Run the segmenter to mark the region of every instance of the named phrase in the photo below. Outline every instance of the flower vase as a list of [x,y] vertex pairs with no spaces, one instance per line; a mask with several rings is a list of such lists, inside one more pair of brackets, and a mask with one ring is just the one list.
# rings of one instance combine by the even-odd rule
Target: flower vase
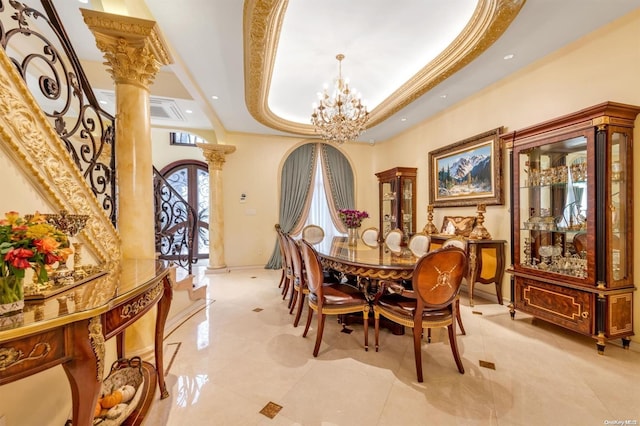
[[358,228],[348,228],[348,236],[347,240],[349,246],[357,246],[358,239],[359,237],[358,232]]
[[14,275],[9,275],[0,277],[0,317],[9,316],[22,311],[24,307],[24,301],[23,278],[19,278]]

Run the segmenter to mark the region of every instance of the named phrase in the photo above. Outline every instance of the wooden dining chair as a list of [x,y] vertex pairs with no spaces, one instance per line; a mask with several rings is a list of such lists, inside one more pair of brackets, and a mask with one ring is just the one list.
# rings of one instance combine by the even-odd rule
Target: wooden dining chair
[[285,268],[285,280],[282,287],[282,295],[283,301],[287,296],[291,291],[292,293],[293,279],[294,279],[292,262],[288,240],[288,239],[292,238],[287,233],[282,233],[281,247],[283,251]]
[[[467,243],[465,239],[459,236],[455,236],[448,239],[443,242],[441,247],[442,249],[455,247],[461,249],[467,253]],[[457,310],[457,319],[461,334],[465,335],[466,333],[461,317],[459,308],[460,304],[460,296],[458,295],[456,300]],[[465,274],[465,279],[467,276],[468,270]],[[430,330],[428,339],[430,340]],[[469,285],[469,283],[466,284]]]
[[308,225],[303,228],[302,233],[302,239],[312,244],[316,244],[320,242],[324,239],[325,234],[323,228],[317,225]]
[[441,248],[454,247],[461,249],[465,251],[466,251],[467,246],[466,242],[463,238],[459,237],[453,237],[449,238],[443,242]]
[[378,239],[379,233],[378,229],[374,227],[372,227],[365,229],[362,233],[361,238],[365,245],[372,247],[374,247],[378,245]]
[[365,350],[368,350],[368,322],[369,304],[362,292],[354,286],[338,283],[325,283],[321,264],[315,249],[307,242],[303,240],[299,242],[303,262],[303,266],[306,272],[306,281],[309,292],[308,297],[308,315],[303,337],[306,337],[311,324],[314,310],[318,315],[315,345],[312,356],[317,357],[322,340],[326,315],[340,315],[352,313],[363,313],[364,341]]
[[390,250],[396,252],[401,250],[401,246],[404,235],[402,230],[396,228],[388,232],[385,238],[385,243]]
[[401,325],[413,328],[414,352],[417,378],[418,382],[422,382],[423,378],[421,354],[421,345],[423,330],[438,327],[447,327],[450,347],[460,374],[464,374],[464,368],[459,354],[456,337],[457,298],[462,278],[466,275],[467,257],[465,252],[457,248],[449,248],[432,251],[421,257],[415,267],[412,279],[413,291],[402,290],[400,294],[387,294],[379,298],[373,306],[375,323],[375,342],[376,352],[379,348],[379,329],[380,315]]
[[280,228],[279,224],[276,224],[275,227],[277,234],[278,245],[280,250],[281,258],[281,266],[282,272],[280,281],[278,287],[281,288],[285,285],[285,280],[288,280],[287,272],[286,255],[285,250],[286,242],[284,238],[284,233]]
[[421,257],[429,251],[430,243],[430,236],[422,233],[416,233],[409,239],[408,247],[414,256]]
[[304,269],[299,243],[289,236],[288,241],[289,252],[291,257],[293,276],[293,290],[291,298],[290,309],[289,313],[292,314],[294,310],[297,306],[296,315],[293,323],[294,327],[298,326],[304,304],[305,297],[309,292],[306,282],[306,273]]

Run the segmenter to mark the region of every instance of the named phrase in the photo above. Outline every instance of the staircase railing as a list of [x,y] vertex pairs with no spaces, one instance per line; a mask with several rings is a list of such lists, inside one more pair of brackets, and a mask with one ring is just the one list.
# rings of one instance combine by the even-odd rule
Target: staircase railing
[[115,118],[102,109],[95,96],[51,0],[33,1],[33,7],[14,0],[0,1],[0,43],[24,80],[28,88],[66,147],[73,160],[114,226],[116,227]]
[[168,182],[154,166],[154,186],[156,251],[161,259],[173,261],[187,270],[191,276],[192,266],[197,260],[197,254],[194,245],[197,228],[197,212]]

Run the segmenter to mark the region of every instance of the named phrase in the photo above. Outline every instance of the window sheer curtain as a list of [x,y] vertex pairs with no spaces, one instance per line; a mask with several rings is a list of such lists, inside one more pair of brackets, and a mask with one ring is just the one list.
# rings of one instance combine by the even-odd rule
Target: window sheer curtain
[[[315,144],[307,144],[301,146],[292,152],[283,165],[281,183],[279,215],[279,223],[282,231],[286,233],[292,233],[303,224],[309,207],[311,193],[310,189],[313,178],[315,159]],[[265,267],[267,269],[281,269],[282,261],[278,238],[276,238],[274,250],[270,259]]]

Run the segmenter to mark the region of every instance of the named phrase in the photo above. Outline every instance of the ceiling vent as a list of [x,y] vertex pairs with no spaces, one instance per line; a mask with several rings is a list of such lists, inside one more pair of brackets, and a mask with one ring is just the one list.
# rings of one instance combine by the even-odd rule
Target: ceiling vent
[[[185,122],[186,120],[175,100],[166,98],[150,96],[150,113],[151,119],[165,120],[170,121],[178,121]],[[115,105],[115,93],[110,91],[96,91],[98,99],[102,99],[107,101],[108,105]]]
[[151,97],[150,100],[150,113],[152,119],[156,119],[176,121],[186,121],[184,116],[181,112],[177,104],[174,100],[165,98]]

